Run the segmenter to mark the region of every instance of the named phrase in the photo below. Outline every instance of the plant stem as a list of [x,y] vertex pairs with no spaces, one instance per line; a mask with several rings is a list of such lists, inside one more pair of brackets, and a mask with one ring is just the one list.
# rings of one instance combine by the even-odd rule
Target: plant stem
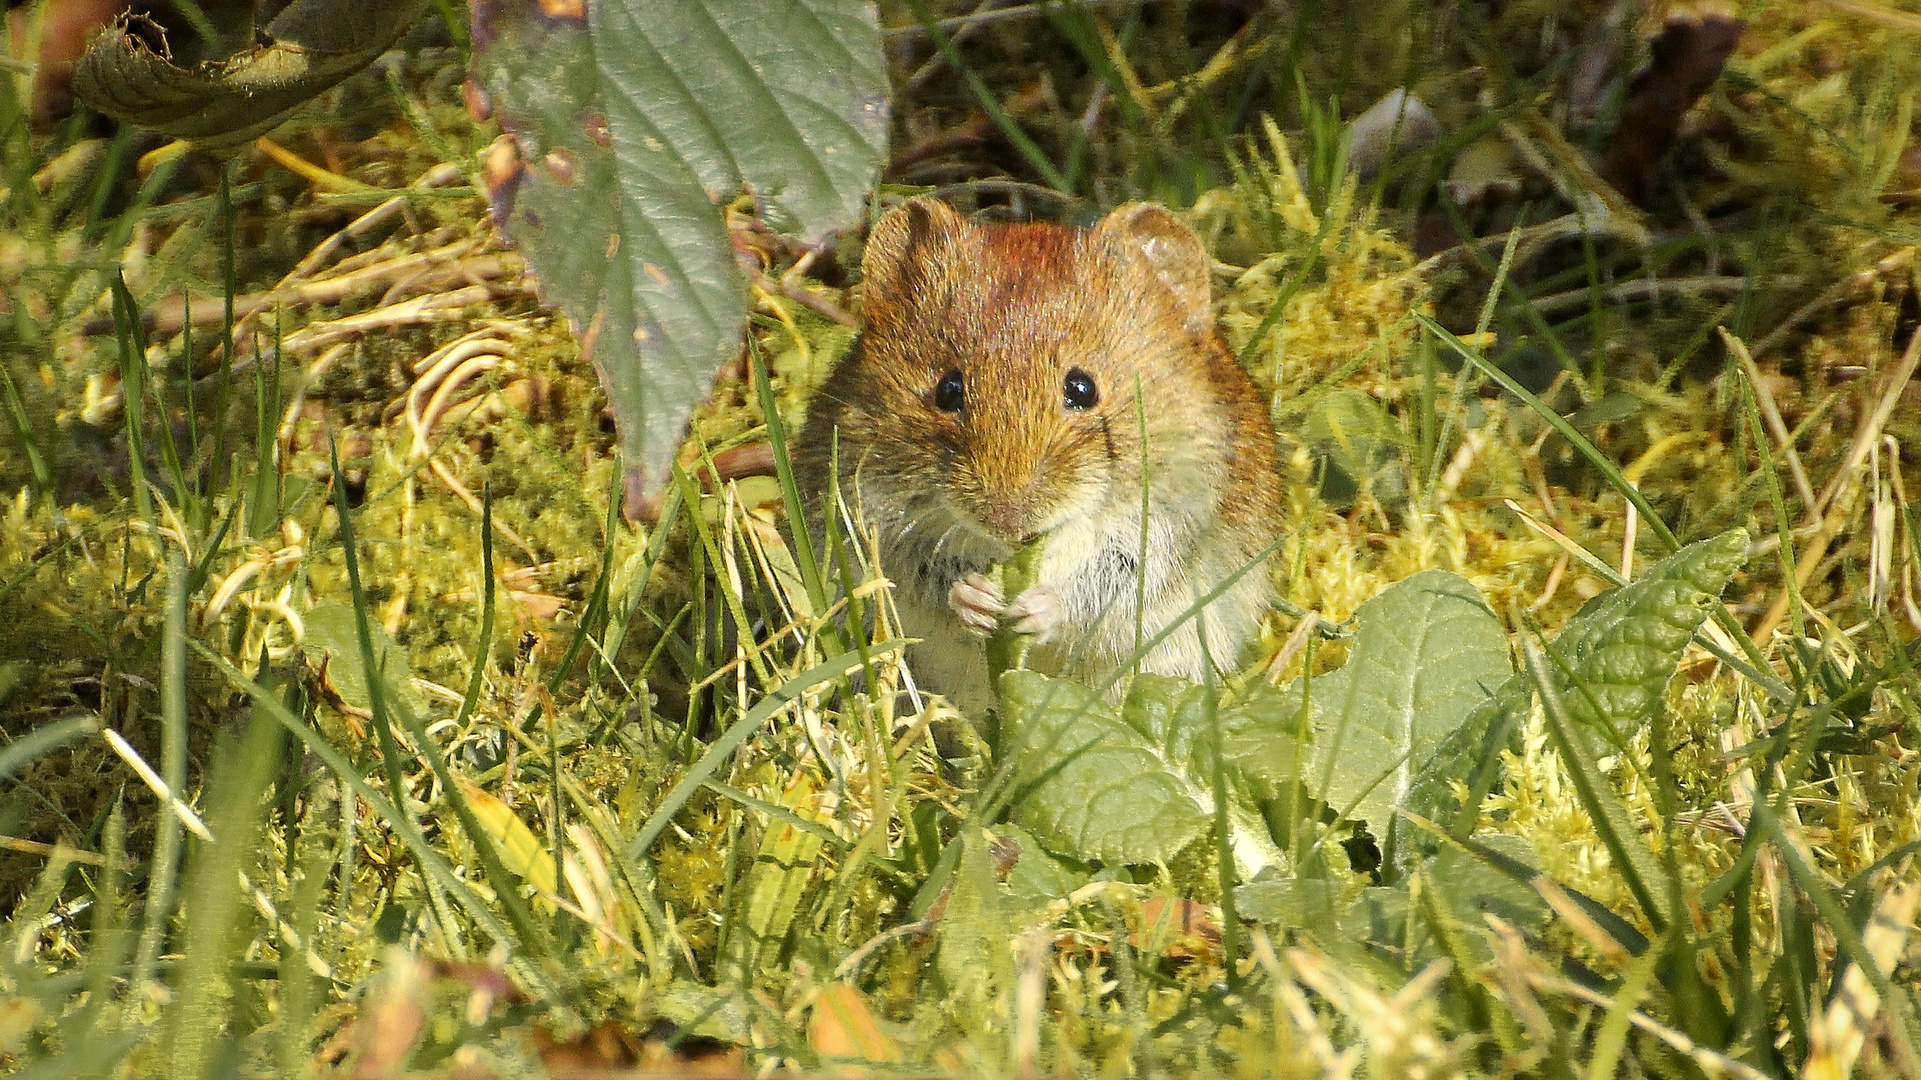
[[[988,577],[1000,588],[1001,596],[1009,602],[1037,584],[1044,547],[1044,538],[1037,538],[1008,558],[988,569]],[[990,638],[987,644],[987,666],[990,683],[997,688],[1000,675],[1006,671],[1024,669],[1032,644],[1032,635],[1017,632],[1003,624]]]

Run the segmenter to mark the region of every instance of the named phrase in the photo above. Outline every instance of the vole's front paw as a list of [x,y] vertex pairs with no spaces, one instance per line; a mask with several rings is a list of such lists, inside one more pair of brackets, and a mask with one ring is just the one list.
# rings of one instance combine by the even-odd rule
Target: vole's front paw
[[1000,612],[1001,618],[1012,624],[1012,629],[1017,633],[1033,635],[1037,642],[1048,642],[1060,628],[1065,617],[1060,595],[1049,586],[1037,585],[1024,591]]
[[956,581],[950,589],[949,605],[968,631],[982,637],[990,636],[999,626],[1005,606],[999,588],[981,573],[974,573]]

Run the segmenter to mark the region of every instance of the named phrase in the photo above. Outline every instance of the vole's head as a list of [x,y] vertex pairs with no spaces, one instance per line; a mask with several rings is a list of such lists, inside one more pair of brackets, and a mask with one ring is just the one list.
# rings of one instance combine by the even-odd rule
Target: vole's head
[[1183,437],[1210,442],[1212,404],[1200,364],[1213,343],[1207,256],[1198,238],[1163,207],[1135,203],[1117,209],[1090,231],[1054,225],[971,224],[942,202],[918,198],[886,214],[870,235],[863,262],[866,328],[858,355],[837,380],[843,462],[856,447],[868,475],[942,504],[962,524],[1012,546],[1103,508],[1118,494],[1138,505],[1144,423],[1158,464],[1165,444]]

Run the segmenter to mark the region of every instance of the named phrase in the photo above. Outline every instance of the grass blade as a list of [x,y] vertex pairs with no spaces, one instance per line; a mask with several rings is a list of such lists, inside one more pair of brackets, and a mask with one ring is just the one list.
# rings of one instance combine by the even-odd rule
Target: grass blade
[[[849,650],[795,676],[770,692],[732,724],[706,750],[656,809],[627,850],[628,858],[637,861],[644,858],[654,842],[688,800],[718,769],[722,763],[762,726],[808,690],[834,680],[845,678],[863,666],[862,652]],[[905,647],[903,639],[891,639],[871,646],[867,655],[880,655]]]
[[35,728],[0,749],[0,783],[10,779],[16,771],[43,755],[75,739],[99,731],[100,725],[98,717],[89,715],[71,717]]
[[374,649],[359,566],[345,479],[340,467],[336,442],[332,449],[335,497],[341,539],[355,614],[357,631],[374,726],[378,733],[395,809],[411,819],[406,780],[401,768],[402,752],[391,728],[397,716],[440,784],[444,799],[454,810],[515,932],[512,940],[541,960],[553,960],[554,947],[541,923],[535,920],[488,832],[462,794],[445,760],[436,751],[437,744],[405,701],[387,701],[385,678]]
[[[162,747],[161,774],[167,789],[178,797],[186,790],[187,736],[186,657],[189,640],[187,633],[187,574],[183,554],[176,548],[169,548],[167,562],[168,595],[162,645],[161,696]],[[159,812],[142,928],[130,985],[126,1022],[131,1023],[144,1006],[145,987],[152,978],[172,913],[173,897],[181,849],[183,824],[178,814],[163,812]]]
[[1525,667],[1543,702],[1550,737],[1592,823],[1623,879],[1657,932],[1666,928],[1674,917],[1668,901],[1674,892],[1664,871],[1640,839],[1625,806],[1593,758],[1560,693],[1541,646],[1529,636],[1521,641]]

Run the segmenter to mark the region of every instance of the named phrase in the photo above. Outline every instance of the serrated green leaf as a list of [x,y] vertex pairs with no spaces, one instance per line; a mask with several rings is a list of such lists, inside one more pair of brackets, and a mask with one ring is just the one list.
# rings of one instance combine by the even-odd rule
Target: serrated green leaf
[[[1737,530],[1686,547],[1651,566],[1637,581],[1588,600],[1551,647],[1575,678],[1552,664],[1549,675],[1593,749],[1610,731],[1624,738],[1656,707],[1690,640],[1746,554],[1747,533]],[[1532,689],[1526,673],[1518,673],[1439,746],[1420,770],[1403,806],[1411,812],[1443,824],[1456,838],[1465,838],[1471,829],[1475,807],[1497,779],[1500,751],[1510,748],[1532,703]],[[1464,807],[1449,790],[1454,779],[1465,783],[1471,794],[1470,804]],[[1432,852],[1433,845],[1422,841],[1417,847]]]
[[1247,700],[1237,706],[1222,710],[1220,720],[1224,757],[1236,772],[1236,779],[1255,799],[1273,799],[1291,782],[1305,779],[1300,758],[1301,735],[1305,733],[1311,742],[1311,728],[1304,728],[1300,697],[1262,682],[1252,690]]
[[[1437,823],[1459,840],[1470,835],[1481,801],[1499,780],[1502,752],[1513,749],[1532,701],[1525,675],[1516,673],[1492,696],[1475,708],[1463,724],[1443,738],[1420,770],[1400,809]],[[1390,826],[1388,861],[1394,880],[1402,880],[1421,857],[1437,851],[1438,841],[1417,832],[1411,835],[1399,820]],[[1453,793],[1456,781],[1469,791],[1465,804]]]
[[1454,573],[1431,569],[1397,583],[1363,604],[1356,613],[1357,629],[1348,661],[1336,672],[1292,684],[1268,705],[1278,719],[1298,715],[1302,693],[1307,695],[1310,729],[1315,733],[1304,774],[1310,792],[1350,818],[1364,821],[1383,836],[1394,809],[1414,790],[1419,772],[1442,739],[1459,728],[1512,674],[1505,631],[1474,585]]
[[1673,882],[1640,835],[1636,821],[1590,749],[1567,706],[1569,700],[1554,683],[1558,680],[1551,664],[1532,640],[1522,642],[1527,675],[1541,696],[1550,743],[1560,755],[1562,765],[1589,820],[1609,854],[1615,871],[1621,876],[1655,930],[1663,930],[1673,916],[1671,899],[1675,894]]
[[545,297],[566,312],[596,363],[620,426],[625,460],[649,487],[659,487],[694,407],[709,393],[717,369],[737,351],[747,312],[745,283],[718,203],[750,188],[767,222],[810,239],[854,224],[886,148],[886,88],[875,9],[866,0],[599,0],[575,16],[551,16],[533,4],[481,4],[475,19],[475,71],[518,152],[517,164],[490,169],[488,183],[496,214],[541,278]]

